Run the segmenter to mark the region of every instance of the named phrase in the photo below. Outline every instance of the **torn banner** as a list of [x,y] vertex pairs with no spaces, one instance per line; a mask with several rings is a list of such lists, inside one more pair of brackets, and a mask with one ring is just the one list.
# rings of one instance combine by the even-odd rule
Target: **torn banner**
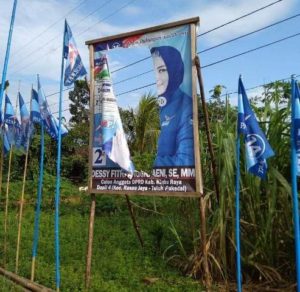
[[121,167],[126,172],[132,175],[134,171],[134,167],[130,158],[130,154],[124,130],[123,129],[116,98],[113,91],[111,78],[108,66],[107,55],[101,52],[97,52],[95,58],[95,67],[94,71],[95,79],[95,99],[96,101],[94,113],[94,126],[93,145],[93,166],[95,167],[100,166]]

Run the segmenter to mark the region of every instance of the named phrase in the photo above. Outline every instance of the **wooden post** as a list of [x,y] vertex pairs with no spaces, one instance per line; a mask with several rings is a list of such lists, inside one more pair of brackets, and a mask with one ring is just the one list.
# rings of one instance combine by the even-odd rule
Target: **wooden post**
[[93,241],[94,229],[95,213],[95,209],[96,203],[95,194],[91,194],[91,206],[90,210],[89,229],[88,244],[87,248],[86,263],[86,268],[85,283],[86,289],[89,289],[90,283],[91,271],[92,251]]
[[27,145],[27,149],[25,159],[25,163],[23,177],[22,191],[21,193],[20,206],[18,222],[18,234],[17,241],[16,256],[16,260],[15,273],[18,274],[19,255],[20,247],[21,236],[22,220],[23,213],[24,199],[25,190],[27,171],[28,160],[29,148],[29,140],[28,138]]
[[191,34],[191,55],[193,62],[192,67],[193,101],[193,119],[194,125],[195,155],[195,159],[196,171],[198,168],[198,174],[196,173],[200,184],[196,185],[197,189],[201,194],[200,199],[200,227],[201,241],[201,245],[203,260],[204,281],[207,288],[210,289],[211,285],[211,276],[208,263],[208,254],[206,238],[206,221],[204,193],[203,187],[202,174],[202,169],[200,155],[199,135],[198,120],[198,101],[196,93],[196,80],[195,82],[197,66],[196,44],[196,28],[195,24],[190,24]]
[[93,45],[90,45],[89,48],[90,73],[90,82],[89,86],[90,96],[89,107],[90,111],[89,120],[90,124],[89,143],[90,147],[89,148],[89,157],[88,180],[88,188],[91,195],[91,206],[90,210],[89,231],[88,245],[87,247],[86,264],[85,284],[87,291],[90,287],[91,275],[92,250],[93,240],[94,225],[95,215],[95,211],[96,201],[95,194],[90,192],[92,188],[92,171],[93,153],[92,144],[93,140],[94,108],[94,49]]
[[211,160],[214,183],[217,200],[219,202],[220,195],[219,188],[217,170],[214,153],[212,143],[211,135],[210,131],[209,118],[207,109],[206,105],[204,89],[203,81],[201,71],[200,63],[200,59],[197,55],[195,58],[195,63],[197,70],[197,75],[199,84],[201,100],[204,115],[205,119],[205,126],[208,144],[210,155]]
[[144,247],[144,242],[142,238],[141,234],[139,230],[139,227],[136,222],[135,216],[134,214],[132,205],[128,196],[129,195],[125,195],[127,203],[127,204],[130,214],[133,224],[135,230],[137,235],[142,248]]
[[[27,144],[27,148],[26,152],[24,169],[23,178],[22,189],[20,203],[19,219],[18,224],[18,234],[17,241],[16,256],[16,260],[15,273],[18,274],[19,254],[20,245],[21,237],[22,219],[23,213],[24,199],[26,180],[27,174],[28,158],[29,154],[30,138],[30,128],[28,131]],[[30,112],[31,114],[31,109],[32,99],[31,97],[30,104]],[[30,122],[29,120],[29,128],[30,126],[31,120]],[[33,90],[33,85],[32,88]],[[20,110],[21,112],[21,107]]]

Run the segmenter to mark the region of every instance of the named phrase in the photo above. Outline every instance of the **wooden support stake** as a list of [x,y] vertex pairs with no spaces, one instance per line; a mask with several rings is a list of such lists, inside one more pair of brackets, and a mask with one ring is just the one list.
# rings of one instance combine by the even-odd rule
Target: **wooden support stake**
[[3,130],[2,133],[2,142],[0,162],[0,195],[2,195],[2,191],[3,175],[3,171],[4,155],[4,141]]
[[217,170],[214,153],[212,143],[209,121],[209,117],[206,105],[204,89],[203,81],[201,72],[200,59],[197,55],[195,58],[195,63],[197,70],[197,75],[199,84],[201,100],[203,110],[205,119],[205,126],[208,144],[210,155],[211,160],[214,183],[217,200],[219,202],[220,195],[218,179]]
[[203,269],[204,271],[206,288],[210,289],[212,283],[211,282],[211,276],[208,263],[208,254],[206,236],[206,204],[204,198],[204,193],[203,196],[200,197],[200,210],[201,230],[200,228],[201,236],[201,242],[203,258]]
[[[26,152],[24,169],[23,178],[22,190],[21,194],[20,205],[19,217],[18,226],[17,248],[16,249],[16,262],[15,273],[18,274],[19,253],[21,237],[22,219],[23,214],[24,198],[26,181],[27,173],[28,160],[30,144],[30,136],[28,131],[27,142],[27,148]],[[32,99],[31,97],[30,104],[30,112],[31,114],[32,106]],[[32,86],[32,91],[33,89],[33,84]]]
[[201,243],[202,255],[203,259],[202,263],[204,275],[204,279],[206,287],[209,291],[211,287],[211,276],[208,263],[208,254],[206,236],[206,219],[205,210],[206,206],[205,205],[203,184],[202,177],[202,167],[200,153],[199,137],[198,120],[198,101],[196,93],[196,71],[199,78],[199,72],[198,67],[199,61],[198,57],[196,53],[196,29],[195,24],[191,24],[191,43],[193,66],[192,65],[193,99],[193,107],[194,111],[193,115],[194,123],[194,138],[197,142],[195,148],[197,151],[197,156],[195,156],[195,162],[199,172],[198,176],[201,180],[200,189],[199,189],[201,194],[200,199],[200,225]]
[[9,158],[9,162],[7,179],[6,192],[5,206],[4,225],[4,268],[6,264],[7,245],[7,229],[8,213],[9,195],[10,176],[11,170],[11,165],[12,157],[13,147],[11,146]]
[[23,177],[22,191],[21,193],[20,206],[18,222],[18,234],[17,241],[16,256],[16,260],[15,273],[18,274],[19,255],[20,247],[21,236],[22,220],[23,213],[24,199],[25,190],[27,171],[28,160],[29,148],[29,139],[28,137],[27,144],[27,148],[28,146],[26,153],[24,170]]
[[129,195],[125,195],[127,203],[127,204],[130,214],[133,224],[135,230],[137,235],[142,248],[144,247],[144,242],[142,238],[141,234],[139,230],[139,227],[136,222],[135,216],[134,214],[132,205],[128,196]]
[[25,278],[19,276],[0,267],[0,274],[4,276],[10,280],[27,289],[31,291],[38,292],[54,292],[52,289],[48,288],[37,283],[31,281]]
[[91,206],[90,210],[89,229],[89,233],[87,250],[86,261],[86,267],[85,284],[87,290],[90,286],[91,271],[92,251],[93,241],[94,229],[95,213],[96,201],[95,194],[91,194]]

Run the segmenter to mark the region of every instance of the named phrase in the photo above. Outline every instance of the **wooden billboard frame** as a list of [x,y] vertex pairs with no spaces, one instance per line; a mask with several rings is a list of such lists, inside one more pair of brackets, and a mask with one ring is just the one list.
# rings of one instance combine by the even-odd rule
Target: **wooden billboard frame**
[[[198,127],[198,114],[197,85],[197,70],[195,65],[196,51],[196,27],[200,21],[199,17],[196,17],[147,28],[105,37],[86,41],[85,44],[88,45],[90,54],[90,124],[89,147],[88,191],[91,194],[127,195],[158,196],[181,197],[201,197],[203,194],[203,185],[200,156],[199,132]],[[119,191],[113,190],[97,190],[92,187],[93,149],[94,113],[94,105],[95,101],[94,90],[95,83],[94,78],[94,46],[101,43],[143,34],[152,33],[172,28],[178,27],[184,25],[190,25],[191,41],[191,49],[192,69],[191,67],[192,85],[193,111],[193,124],[194,144],[195,166],[195,177],[196,191],[192,192],[182,192],[174,191],[176,192],[152,191],[127,191],[123,190]]]
[[[129,199],[127,195],[132,195],[136,194],[141,195],[146,195],[188,197],[199,197],[201,224],[200,228],[202,240],[201,247],[204,259],[202,264],[204,269],[204,276],[207,287],[210,288],[211,284],[211,277],[207,257],[208,259],[206,243],[206,221],[205,208],[206,210],[204,195],[202,175],[202,168],[200,156],[200,150],[198,124],[198,104],[196,80],[200,70],[199,62],[199,58],[196,53],[196,28],[200,21],[199,17],[195,17],[188,19],[144,29],[102,38],[85,42],[89,46],[90,54],[90,75],[91,79],[90,88],[90,139],[89,144],[92,145],[93,137],[94,103],[94,45],[100,42],[105,42],[126,37],[153,32],[155,32],[188,24],[190,25],[191,40],[192,78],[193,115],[194,125],[193,129],[194,137],[195,164],[196,192],[158,192],[144,193],[136,191],[127,192],[125,191],[101,191],[98,193],[102,194],[125,195],[126,197],[129,209],[131,208]],[[93,153],[91,147],[89,147],[89,192],[91,196],[90,225],[89,223],[89,239],[87,248],[86,263],[86,276],[85,274],[86,289],[90,287],[91,274],[92,252],[95,210],[96,202],[95,192],[91,189],[92,183],[92,157]],[[138,230],[136,228],[136,231],[142,246],[143,246]],[[198,84],[204,91],[202,82]],[[136,219],[132,218],[134,224]]]

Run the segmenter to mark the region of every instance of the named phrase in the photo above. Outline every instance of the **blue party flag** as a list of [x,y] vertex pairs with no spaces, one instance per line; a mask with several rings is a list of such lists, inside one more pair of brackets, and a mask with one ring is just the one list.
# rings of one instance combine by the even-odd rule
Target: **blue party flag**
[[20,147],[21,143],[21,134],[20,136],[21,131],[21,127],[19,122],[15,114],[13,107],[9,98],[6,94],[5,96],[5,105],[4,120],[4,124],[8,127],[6,128],[7,132],[7,137],[10,145],[14,145],[18,148]]
[[20,110],[21,122],[21,148],[22,146],[26,152],[28,149],[30,139],[33,133],[33,127],[32,123],[30,119],[30,115],[25,103],[24,102],[22,95],[20,93],[18,94]]
[[35,123],[40,124],[42,120],[40,113],[39,101],[38,96],[38,92],[34,89],[32,89],[31,96],[31,111],[30,118],[32,123]]
[[239,80],[238,91],[238,134],[243,134],[245,143],[246,154],[247,166],[248,171],[257,176],[261,178],[265,178],[267,170],[267,164],[266,159],[274,155],[274,153],[259,125],[254,113],[251,108],[244,86],[240,76]]
[[[41,118],[43,121],[45,129],[47,132],[53,139],[58,140],[58,123],[57,119],[53,116],[50,110],[47,102],[46,97],[42,89],[39,79],[38,80],[38,98]],[[61,130],[61,137],[65,136],[68,132],[66,128],[62,125]]]
[[44,124],[45,129],[47,132],[52,138],[57,140],[58,136],[58,133],[56,125],[54,121],[53,122],[53,117],[50,111],[46,98],[40,83],[40,81],[38,78],[38,97],[40,112],[41,117]]
[[10,143],[9,142],[7,134],[7,131],[4,127],[3,134],[3,141],[4,145],[3,143],[4,149],[3,147],[4,151],[4,155],[5,155],[10,151],[11,147]]
[[70,28],[66,20],[65,22],[64,39],[64,46],[63,50],[64,58],[68,60],[67,61],[64,78],[64,84],[65,86],[69,86],[73,84],[78,78],[87,74],[87,72],[83,64],[80,56],[74,39]]
[[0,117],[0,131],[1,137],[3,141],[2,140],[3,145],[4,155],[5,155],[10,151],[11,147],[7,136],[7,132],[5,124],[1,123],[3,122],[1,116]]
[[0,111],[0,131],[1,137],[3,141],[2,140],[3,145],[4,155],[5,155],[10,151],[11,147],[9,141],[8,142],[7,132],[6,128],[4,122],[3,124],[2,115]]

